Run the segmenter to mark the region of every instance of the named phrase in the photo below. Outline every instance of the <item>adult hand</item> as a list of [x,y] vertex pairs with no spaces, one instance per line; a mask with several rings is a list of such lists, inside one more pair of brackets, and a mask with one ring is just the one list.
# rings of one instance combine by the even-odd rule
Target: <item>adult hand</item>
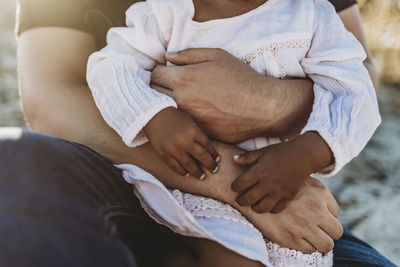
[[[284,247],[296,249],[305,253],[309,253],[317,250],[323,252],[329,251],[333,245],[333,240],[339,239],[343,232],[342,226],[337,219],[339,212],[339,208],[337,203],[327,188],[321,182],[316,179],[309,177],[299,191],[295,198],[285,210],[278,214],[265,213],[261,214],[255,212],[248,206],[244,207],[239,205],[236,201],[238,194],[229,189],[232,183],[240,173],[246,172],[246,166],[235,164],[232,160],[233,156],[244,152],[238,148],[222,143],[212,142],[221,157],[220,168],[219,172],[215,174],[209,174],[208,179],[201,181],[194,179],[190,180],[193,188],[183,186],[173,187],[188,192],[213,197],[231,205],[241,212],[245,217],[257,227],[266,238]],[[168,175],[165,179],[166,183],[172,179]],[[188,180],[177,178],[176,180],[182,182]],[[167,172],[163,171],[160,175]]]
[[152,73],[152,87],[160,92],[168,95],[175,99],[179,107],[191,115],[196,120],[209,136],[215,139],[227,142],[234,143],[256,136],[263,136],[271,127],[273,121],[278,117],[274,116],[278,111],[275,99],[280,99],[273,95],[274,79],[259,74],[246,64],[222,49],[197,48],[184,50],[176,53],[167,53],[165,58],[176,66],[157,66]]
[[[278,214],[260,214],[252,213],[254,217],[250,219],[263,234],[266,238],[282,246],[298,250],[304,253],[311,253],[315,251],[327,252],[333,249],[335,240],[339,239],[343,233],[343,228],[341,224],[337,219],[339,212],[339,208],[337,203],[328,189],[318,180],[310,177],[306,182],[295,198],[285,210]],[[263,223],[258,223],[263,217],[264,219]]]

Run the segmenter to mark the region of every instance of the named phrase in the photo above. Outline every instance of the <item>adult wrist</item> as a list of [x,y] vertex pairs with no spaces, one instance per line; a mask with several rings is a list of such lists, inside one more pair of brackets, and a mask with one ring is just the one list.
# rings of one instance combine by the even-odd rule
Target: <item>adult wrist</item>
[[242,122],[242,129],[247,128],[249,138],[260,136],[264,136],[275,137],[281,130],[281,112],[282,106],[286,101],[286,97],[285,92],[280,92],[279,79],[258,74],[253,80],[252,83],[248,88],[247,95],[247,101],[243,101],[243,98],[240,99],[240,109],[242,114],[246,114],[246,122]]
[[272,78],[271,87],[270,106],[271,108],[269,116],[273,118],[270,122],[267,136],[272,137],[277,137],[283,139],[293,139],[298,136],[306,124],[313,107],[314,100],[313,83],[307,79],[297,79],[283,80]]

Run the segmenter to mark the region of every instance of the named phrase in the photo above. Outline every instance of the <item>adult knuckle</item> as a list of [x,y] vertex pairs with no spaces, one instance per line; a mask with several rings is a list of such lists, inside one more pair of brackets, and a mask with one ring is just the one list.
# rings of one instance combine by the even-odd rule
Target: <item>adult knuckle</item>
[[196,78],[193,74],[192,71],[190,71],[186,69],[185,69],[178,75],[177,76],[175,82],[174,82],[177,88],[184,89],[189,87],[195,82]]
[[297,246],[298,250],[299,250],[304,253],[309,254],[313,253],[315,250],[307,243],[303,241],[305,240],[299,239],[295,239],[294,242],[295,246]]
[[300,238],[295,232],[291,231],[286,231],[284,232],[284,236],[285,236],[288,243],[289,244],[296,244],[297,240]]
[[322,212],[322,207],[320,203],[316,201],[308,201],[306,205],[308,209],[316,215],[320,215]]
[[299,215],[295,215],[293,216],[295,221],[295,222],[300,228],[307,229],[310,227],[308,220],[307,220],[303,217]]
[[323,243],[320,249],[321,250],[320,252],[326,253],[330,251],[334,248],[334,243],[332,239],[330,239],[326,241],[325,240],[324,245]]
[[304,246],[303,252],[307,254],[311,254],[311,253],[315,252],[315,249],[312,247],[308,245],[304,245],[303,248]]
[[313,221],[316,222],[321,222],[326,221],[326,219],[328,214],[327,212],[329,211],[315,211],[313,217]]
[[337,226],[335,230],[332,234],[332,238],[335,240],[337,240],[341,238],[344,232],[344,230],[342,224],[339,222],[337,222]]

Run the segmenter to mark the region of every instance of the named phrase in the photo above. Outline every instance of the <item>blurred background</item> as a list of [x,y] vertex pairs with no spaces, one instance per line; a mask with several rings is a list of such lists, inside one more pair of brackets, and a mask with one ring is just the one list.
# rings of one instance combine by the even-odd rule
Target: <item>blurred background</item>
[[[400,266],[400,123],[400,0],[358,0],[361,11],[370,48],[374,55],[377,67],[381,75],[382,83],[378,95],[383,123],[360,156],[354,160],[337,176],[324,180],[333,192],[341,207],[341,220],[346,225],[358,236],[369,243],[395,263]],[[13,31],[15,15],[15,0],[0,0],[0,126],[13,126],[26,127],[18,98],[18,89],[16,67],[16,42]]]

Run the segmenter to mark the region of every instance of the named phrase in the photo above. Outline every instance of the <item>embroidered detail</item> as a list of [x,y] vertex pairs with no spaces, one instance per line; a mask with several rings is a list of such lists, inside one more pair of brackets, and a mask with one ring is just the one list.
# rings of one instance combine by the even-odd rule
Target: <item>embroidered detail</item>
[[[196,218],[215,218],[238,222],[242,223],[261,235],[262,235],[256,228],[241,215],[241,213],[229,205],[213,199],[182,192],[178,190],[169,190],[179,205],[191,213]],[[268,240],[264,239],[268,253],[268,257],[273,267],[289,267],[293,266],[306,267],[310,266],[321,267],[333,266],[333,253],[331,252],[324,255],[322,253],[316,252],[309,254],[303,254],[302,252],[292,249],[280,247],[279,245]],[[134,186],[134,192],[139,199],[141,204],[144,209],[150,216],[153,220],[168,227],[177,233],[190,236],[193,236],[191,232],[183,227],[179,227],[171,225],[155,212],[148,204],[141,195],[138,190]]]
[[229,205],[211,198],[204,197],[187,193],[184,193],[178,190],[173,190],[172,194],[179,204],[192,214],[195,218],[215,218],[227,220],[241,223],[249,227],[254,231],[260,234],[259,230],[254,227],[241,213],[231,206]]
[[266,240],[265,239],[268,252],[269,259],[274,266],[279,266],[283,267],[288,266],[333,266],[333,254],[334,253],[330,252],[324,255],[319,252],[315,252],[311,254],[303,254],[302,252],[292,249],[280,247],[280,246],[270,241]]
[[272,54],[276,60],[278,67],[279,74],[279,78],[282,78],[286,76],[286,70],[280,56],[280,50],[287,48],[301,48],[310,46],[311,42],[311,39],[301,39],[297,40],[282,41],[272,42],[262,47],[257,48],[245,56],[240,59],[247,64],[251,63],[257,56],[262,55],[268,52]]
[[[178,190],[170,190],[170,191],[177,202],[188,211],[196,218],[216,218],[231,221],[239,222],[249,227],[254,231],[262,235],[260,231],[253,226],[241,213],[231,206],[222,202],[209,198],[182,192]],[[285,267],[294,266],[332,266],[333,262],[333,257],[332,252],[325,255],[319,252],[315,252],[311,254],[304,254],[299,251],[287,248],[280,247],[279,245],[268,240],[265,240],[269,259],[273,266]]]

